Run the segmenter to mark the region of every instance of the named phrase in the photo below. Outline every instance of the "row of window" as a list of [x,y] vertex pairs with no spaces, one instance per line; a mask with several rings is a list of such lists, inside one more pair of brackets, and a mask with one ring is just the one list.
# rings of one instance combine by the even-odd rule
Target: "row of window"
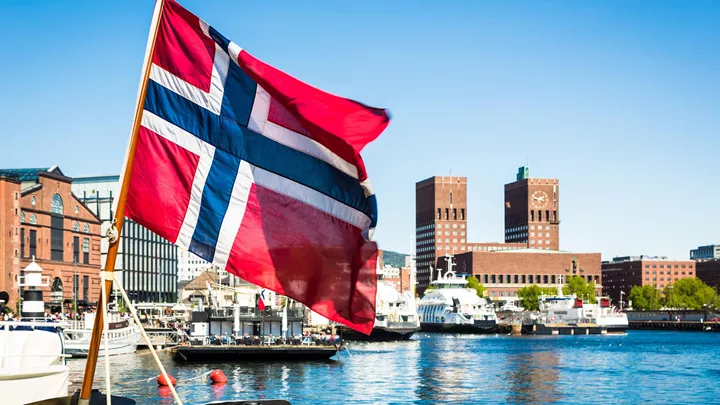
[[[686,271],[681,271],[683,272],[679,272],[683,275],[687,275],[686,274]],[[644,273],[647,275],[651,274],[650,273],[648,270]],[[664,273],[662,270],[658,273],[661,275],[665,274]],[[687,274],[692,275],[693,275],[693,272],[691,271],[689,272],[687,272]],[[679,274],[678,270],[673,273],[676,275],[678,275]],[[658,272],[654,271],[651,273],[654,275]],[[669,271],[668,270],[667,275],[671,275],[671,272]]]
[[[536,221],[536,217],[538,222],[557,222],[557,211],[553,210],[552,212],[548,210],[544,211],[545,215],[543,217],[543,210],[537,210],[537,216],[535,210],[530,210],[530,221],[532,222]],[[552,220],[550,219],[552,214]]]
[[429,224],[431,225],[427,225],[419,227],[416,228],[416,232],[421,232],[427,230],[432,229],[435,227],[434,224]]
[[[450,235],[450,231],[445,231],[444,234],[445,236],[449,236]],[[443,232],[441,231],[437,231],[437,235],[439,236],[443,235]],[[456,231],[452,231],[452,235],[458,235],[458,232]],[[460,235],[464,237],[465,233],[464,231],[460,231]]]
[[[483,274],[481,278],[482,283],[487,284],[556,284],[557,280],[556,275],[520,275],[516,274],[512,275],[508,274],[504,275],[487,274]],[[585,281],[590,282],[600,283],[600,277],[597,275],[580,275]]]
[[[35,214],[31,214],[30,216],[29,223],[34,225],[37,224],[37,218]],[[80,231],[80,226],[79,222],[75,221],[73,224],[73,231],[78,232]],[[26,216],[24,212],[20,212],[20,223],[24,224],[26,220]],[[88,233],[90,229],[88,224],[87,223],[83,225],[83,232]]]
[[[535,244],[536,242],[536,240],[532,239],[534,240],[530,240],[530,244]],[[537,244],[543,244],[543,240],[537,240]],[[548,245],[551,243],[550,240],[545,240],[545,244],[549,244]]]
[[[444,219],[442,216],[442,212],[443,212],[441,208],[437,208],[436,217],[437,220],[445,219],[446,220],[465,220],[465,209],[463,208],[460,209],[460,218],[458,218],[458,208],[452,208],[452,212],[450,208],[444,208]],[[452,219],[450,217],[452,213]]]
[[[686,268],[686,266],[689,268],[693,268],[693,264],[687,264],[689,265],[683,264],[681,265],[680,266],[680,268]],[[651,267],[653,268],[657,268],[657,266],[656,264],[652,264]],[[661,268],[665,268],[665,266],[664,264],[660,264],[659,267]],[[668,263],[667,268],[672,268],[673,265],[669,264]],[[679,266],[677,263],[676,265],[675,263],[674,268],[679,268]],[[650,268],[650,265],[646,264],[645,267],[646,268]]]

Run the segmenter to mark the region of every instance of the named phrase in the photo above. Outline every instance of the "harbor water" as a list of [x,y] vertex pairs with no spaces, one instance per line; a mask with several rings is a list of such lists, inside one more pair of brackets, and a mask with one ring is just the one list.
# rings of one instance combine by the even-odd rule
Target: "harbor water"
[[[229,364],[218,363],[194,364],[175,363],[166,352],[160,357],[170,373],[179,380],[177,391],[187,404],[236,399],[285,399],[294,404],[396,404],[553,403],[562,404],[605,403],[620,404],[651,403],[720,404],[720,333],[630,331],[626,334],[602,336],[534,336],[417,334],[410,342],[376,343],[348,343],[350,353],[343,351],[337,361],[302,363],[251,363]],[[158,388],[154,378],[158,374],[149,351],[141,351],[135,354],[111,357],[113,394],[127,396],[142,404],[172,404],[170,390]],[[214,369],[222,369],[231,381],[225,385],[210,385],[202,375]],[[71,389],[77,389],[82,379],[84,360],[71,360]],[[102,358],[98,365],[96,387],[103,389],[104,364]]]

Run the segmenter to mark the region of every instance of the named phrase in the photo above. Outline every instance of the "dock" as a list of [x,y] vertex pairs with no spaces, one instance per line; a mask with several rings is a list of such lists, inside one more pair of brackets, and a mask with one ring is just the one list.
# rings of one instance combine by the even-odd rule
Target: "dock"
[[260,361],[302,361],[327,360],[338,352],[341,347],[333,345],[267,345],[257,346],[235,345],[181,345],[173,348],[172,353],[173,359],[177,361],[221,361],[225,362]]
[[631,320],[629,323],[629,329],[638,330],[656,330],[679,331],[695,331],[716,332],[720,332],[720,322],[706,322],[692,321],[648,320]]

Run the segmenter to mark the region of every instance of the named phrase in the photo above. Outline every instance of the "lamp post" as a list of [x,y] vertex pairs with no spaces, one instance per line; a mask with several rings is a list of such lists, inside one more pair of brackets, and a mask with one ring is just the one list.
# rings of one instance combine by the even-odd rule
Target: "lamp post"
[[623,303],[624,305],[623,297],[625,293],[623,292],[625,291],[621,291],[620,294],[620,311],[624,310],[623,309]]

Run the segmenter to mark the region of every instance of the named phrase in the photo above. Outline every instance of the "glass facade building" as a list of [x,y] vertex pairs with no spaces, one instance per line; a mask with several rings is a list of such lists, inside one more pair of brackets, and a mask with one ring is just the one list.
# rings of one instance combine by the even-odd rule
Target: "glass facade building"
[[[136,302],[153,302],[168,303],[177,302],[178,260],[176,246],[134,221],[125,219],[115,269],[130,299]],[[73,177],[72,192],[102,220],[102,266],[105,266],[109,244],[105,235],[113,217],[113,203],[119,192],[119,176],[94,176],[90,177]]]

